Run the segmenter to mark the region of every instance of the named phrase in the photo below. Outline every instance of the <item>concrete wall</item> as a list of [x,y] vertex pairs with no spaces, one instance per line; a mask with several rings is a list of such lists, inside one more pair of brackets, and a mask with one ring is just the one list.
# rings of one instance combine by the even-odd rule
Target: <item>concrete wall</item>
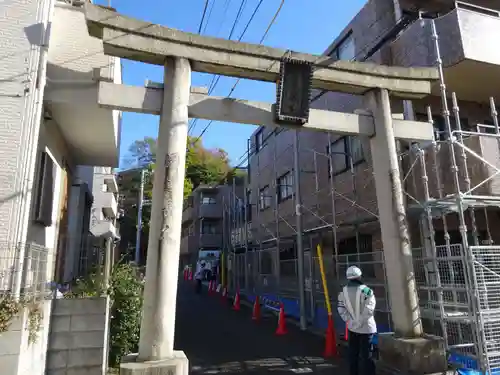
[[17,375],[45,375],[46,352],[47,352],[49,326],[52,301],[41,301],[40,306],[43,316],[39,331],[37,333],[37,338],[32,342],[29,341],[28,318],[28,310],[24,309],[13,321],[7,332],[0,334],[0,361],[2,374]]
[[105,375],[107,368],[108,339],[109,321],[109,298],[100,298],[74,299],[62,299],[54,301],[48,350],[47,355],[47,366],[46,375],[73,375],[77,374],[94,375]]
[[[50,44],[47,72],[50,87],[68,96],[73,103],[59,103],[52,108],[54,113],[65,126],[62,132],[74,148],[75,157],[79,160],[79,164],[92,165],[115,166],[118,162],[118,152],[120,145],[120,112],[101,109],[95,105],[96,101],[97,87],[91,83],[97,78],[94,69],[100,69],[100,79],[117,83],[121,83],[121,63],[119,58],[108,56],[103,53],[102,41],[88,35],[83,8],[58,1],[54,10],[54,21]],[[67,81],[62,86],[58,86],[58,81]],[[79,103],[75,103],[73,97],[78,99]],[[67,82],[74,82],[73,87]]]

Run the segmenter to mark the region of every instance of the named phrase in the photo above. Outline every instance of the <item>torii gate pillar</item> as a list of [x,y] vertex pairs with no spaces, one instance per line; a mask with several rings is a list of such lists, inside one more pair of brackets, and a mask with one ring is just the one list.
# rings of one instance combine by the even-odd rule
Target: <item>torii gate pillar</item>
[[191,81],[191,71],[190,62],[183,58],[166,58],[165,66],[164,81],[170,83],[165,86],[159,126],[156,167],[154,176],[151,217],[147,257],[147,268],[144,295],[144,302],[138,355],[133,362],[121,364],[120,374],[149,374],[154,370],[157,375],[167,374],[188,375],[188,361],[183,352],[174,352],[175,319],[182,218],[184,184],[188,127],[188,109]]

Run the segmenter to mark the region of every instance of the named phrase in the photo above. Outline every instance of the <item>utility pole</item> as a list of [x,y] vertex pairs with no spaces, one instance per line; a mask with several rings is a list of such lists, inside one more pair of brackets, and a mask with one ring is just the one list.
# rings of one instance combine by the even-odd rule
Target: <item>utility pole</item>
[[298,130],[294,130],[294,179],[295,195],[296,217],[296,231],[297,253],[298,280],[299,288],[299,299],[300,321],[300,327],[302,331],[307,329],[306,313],[305,294],[304,256],[303,239],[302,218],[301,214],[302,208],[302,203],[300,186],[299,139]]
[[139,265],[140,259],[140,250],[142,227],[142,223],[143,201],[144,192],[145,176],[145,172],[144,167],[141,171],[140,184],[138,200],[137,228],[136,237],[135,257],[134,258],[136,265]]

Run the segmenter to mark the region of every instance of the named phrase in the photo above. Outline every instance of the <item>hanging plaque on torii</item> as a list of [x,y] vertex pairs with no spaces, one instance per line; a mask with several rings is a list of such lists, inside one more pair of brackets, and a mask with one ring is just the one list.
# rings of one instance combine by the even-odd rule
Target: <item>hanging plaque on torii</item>
[[275,106],[275,121],[278,123],[285,123],[299,125],[303,125],[308,122],[309,118],[310,103],[312,80],[313,67],[310,62],[301,60],[283,57],[280,64],[279,78],[276,85],[277,98]]

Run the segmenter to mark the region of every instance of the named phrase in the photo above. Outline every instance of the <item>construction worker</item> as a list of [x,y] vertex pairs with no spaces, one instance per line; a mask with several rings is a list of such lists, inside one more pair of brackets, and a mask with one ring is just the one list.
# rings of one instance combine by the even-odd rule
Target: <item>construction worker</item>
[[355,266],[352,266],[347,269],[346,276],[348,282],[338,297],[338,311],[343,321],[347,323],[348,333],[350,375],[375,375],[375,365],[373,359],[373,348],[372,339],[377,330],[374,314],[374,310],[376,305],[376,300],[373,291],[361,281],[362,273],[361,269]]

